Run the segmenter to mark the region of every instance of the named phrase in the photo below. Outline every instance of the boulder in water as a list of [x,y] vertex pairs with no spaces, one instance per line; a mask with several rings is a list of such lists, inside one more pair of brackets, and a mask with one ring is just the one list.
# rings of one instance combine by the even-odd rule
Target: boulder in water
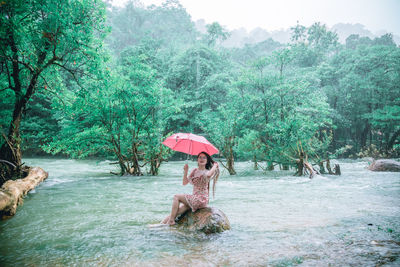
[[186,212],[176,219],[176,228],[183,229],[193,231],[199,231],[203,232],[207,234],[216,233],[222,232],[230,229],[230,224],[228,219],[226,215],[219,209],[210,207],[199,209],[194,212],[190,210]]
[[381,159],[383,160],[377,160],[372,162],[372,163],[368,168],[369,170],[374,171],[381,171],[396,172],[400,172],[400,162],[393,160],[385,159]]

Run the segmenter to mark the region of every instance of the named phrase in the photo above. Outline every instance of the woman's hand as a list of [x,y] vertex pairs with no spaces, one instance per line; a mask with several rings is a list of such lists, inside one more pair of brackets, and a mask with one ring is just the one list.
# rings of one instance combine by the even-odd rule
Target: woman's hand
[[213,165],[214,166],[217,168],[219,167],[219,164],[216,162],[214,162]]
[[184,167],[184,172],[187,173],[188,171],[188,164],[185,164]]

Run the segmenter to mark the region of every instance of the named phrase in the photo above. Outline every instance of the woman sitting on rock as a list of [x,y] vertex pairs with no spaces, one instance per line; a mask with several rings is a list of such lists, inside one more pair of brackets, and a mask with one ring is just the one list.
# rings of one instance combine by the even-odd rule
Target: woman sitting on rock
[[161,223],[164,224],[174,225],[176,216],[181,214],[190,209],[194,212],[198,209],[202,208],[207,207],[208,202],[209,198],[209,184],[211,179],[213,179],[213,194],[214,196],[215,186],[219,176],[219,172],[218,163],[213,160],[210,155],[205,152],[202,152],[197,155],[198,168],[193,169],[188,178],[188,171],[188,164],[184,164],[183,186],[189,183],[193,185],[193,194],[178,194],[174,196],[172,205],[171,214],[164,219]]

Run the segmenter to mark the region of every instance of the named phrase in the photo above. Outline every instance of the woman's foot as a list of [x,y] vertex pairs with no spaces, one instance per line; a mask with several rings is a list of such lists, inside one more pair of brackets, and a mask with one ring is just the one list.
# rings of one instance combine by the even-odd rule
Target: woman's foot
[[170,220],[166,223],[169,225],[175,225],[175,220]]
[[169,220],[170,216],[168,215],[167,217],[163,219],[160,223],[163,224],[167,224]]

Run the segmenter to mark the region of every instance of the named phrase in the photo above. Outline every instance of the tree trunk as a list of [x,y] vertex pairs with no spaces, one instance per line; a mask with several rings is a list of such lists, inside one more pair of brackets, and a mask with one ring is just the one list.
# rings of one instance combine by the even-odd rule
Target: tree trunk
[[258,170],[259,169],[258,166],[256,155],[253,156],[254,166],[254,170]]
[[22,155],[20,145],[21,147],[21,139],[19,129],[21,120],[22,112],[22,107],[18,105],[19,101],[15,104],[12,121],[10,124],[8,136],[2,135],[5,141],[1,147],[0,150],[1,159],[10,162],[17,167],[13,168],[9,165],[0,164],[0,175],[2,176],[0,180],[0,187],[7,179],[17,178],[21,178],[23,174],[22,169]]
[[233,154],[231,154],[227,159],[227,168],[230,175],[236,175],[236,172],[234,168],[234,161]]
[[295,176],[302,176],[304,171],[303,172],[304,164],[304,159],[302,155],[301,154],[299,158],[296,162],[297,168],[297,172],[296,170]]
[[29,168],[29,172],[28,176],[22,179],[15,180],[10,180],[3,184],[0,190],[0,215],[1,219],[5,219],[13,216],[16,212],[17,206],[23,204],[23,198],[25,195],[48,177],[48,173],[39,167]]
[[150,169],[150,174],[154,176],[157,176],[159,172],[159,168],[161,164],[161,160],[157,158],[153,158],[152,160],[151,158],[150,166],[151,164]]
[[[118,163],[120,168],[120,172],[119,174],[122,175],[129,174],[138,176],[142,175],[137,157],[133,156],[129,159],[120,152],[120,150],[114,147],[114,152],[118,159]],[[112,173],[114,174],[118,174],[119,173]]]
[[15,94],[14,108],[11,122],[9,128],[8,136],[6,138],[3,133],[4,142],[0,149],[1,159],[8,161],[14,164],[17,167],[13,169],[6,165],[1,166],[0,173],[3,176],[1,180],[7,180],[15,177],[19,178],[23,176],[22,163],[21,141],[20,130],[20,126],[22,115],[27,103],[34,93],[34,90],[37,84],[38,78],[42,71],[43,71],[42,66],[46,57],[48,49],[50,48],[50,43],[46,41],[44,49],[39,52],[35,70],[30,69],[31,73],[29,84],[26,89],[26,93],[23,95],[20,73],[22,70],[20,67],[18,49],[14,39],[14,30],[8,27],[6,29],[8,39],[7,40],[12,52],[12,73],[8,77],[9,81],[13,80],[14,84],[11,88]]
[[227,166],[222,165],[228,170],[228,171],[230,175],[236,175],[236,172],[234,168],[234,162],[233,147],[234,137],[230,136],[230,137],[225,138],[225,148],[224,155],[227,160]]
[[366,146],[367,139],[370,129],[370,124],[367,122],[366,121],[365,127],[362,133],[361,134],[360,140],[361,148],[365,148]]
[[330,164],[330,159],[327,159],[326,162],[326,167],[328,171],[329,174],[334,174],[332,171]]
[[274,170],[274,166],[272,161],[268,161],[267,163],[267,167],[268,171],[273,171]]
[[160,146],[160,151],[152,156],[150,160],[150,174],[155,176],[158,175],[161,164],[164,160],[162,154],[162,146]]
[[25,105],[29,99],[25,99],[31,89],[31,92],[36,84],[36,80],[34,75],[27,90],[26,96],[22,95],[22,87],[21,80],[19,75],[21,70],[18,61],[18,48],[15,42],[14,37],[14,32],[12,28],[6,26],[6,31],[8,39],[8,44],[11,49],[12,53],[12,73],[8,76],[9,81],[13,80],[14,84],[13,90],[15,94],[14,108],[11,123],[10,121],[9,129],[7,137],[3,136],[5,141],[0,149],[0,154],[3,160],[13,163],[16,167],[15,171],[7,167],[8,168],[9,180],[14,174],[19,172],[22,160],[20,145],[21,141],[19,129],[22,116],[22,112],[25,107]]
[[325,174],[326,173],[323,163],[323,161],[320,161],[318,164],[320,168],[320,172],[321,174]]
[[389,150],[393,149],[394,144],[397,138],[400,134],[400,129],[398,129],[393,135],[390,139],[387,146],[387,151],[391,151]]
[[337,175],[341,175],[340,165],[339,164],[335,164],[335,168],[334,166],[335,171],[334,174]]
[[132,143],[132,149],[133,151],[131,159],[131,167],[134,168],[132,173],[131,174],[138,176],[139,176],[143,175],[140,168],[139,161],[137,145],[135,142],[133,145]]

